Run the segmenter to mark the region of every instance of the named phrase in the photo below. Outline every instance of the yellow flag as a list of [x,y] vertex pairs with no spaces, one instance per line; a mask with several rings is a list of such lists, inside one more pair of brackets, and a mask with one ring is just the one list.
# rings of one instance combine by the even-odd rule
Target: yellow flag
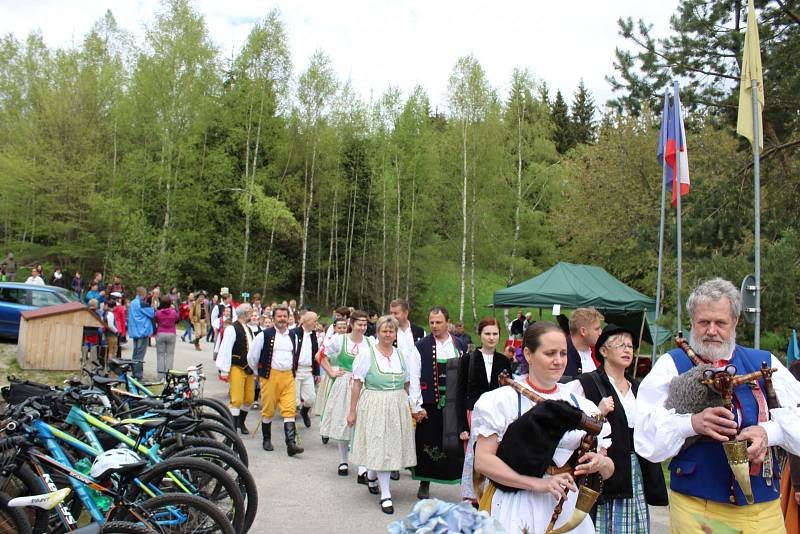
[[744,51],[741,71],[740,92],[737,126],[737,133],[747,138],[753,145],[754,139],[754,123],[752,97],[752,79],[757,82],[758,113],[756,118],[758,125],[758,143],[759,149],[763,149],[762,113],[764,105],[764,92],[759,38],[756,15],[754,5],[754,0],[749,0],[748,7],[747,27],[745,36]]

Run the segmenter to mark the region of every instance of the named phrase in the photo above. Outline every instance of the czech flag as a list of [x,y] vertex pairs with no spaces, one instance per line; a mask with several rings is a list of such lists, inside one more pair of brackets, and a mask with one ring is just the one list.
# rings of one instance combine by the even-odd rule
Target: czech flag
[[[678,82],[674,84],[674,94],[671,99],[669,93],[665,94],[665,98],[657,156],[662,168],[666,162],[665,176],[666,186],[671,192],[672,205],[676,207],[678,190],[682,198],[690,191],[690,183],[687,148],[684,124],[681,112]],[[674,186],[678,183],[679,187]]]

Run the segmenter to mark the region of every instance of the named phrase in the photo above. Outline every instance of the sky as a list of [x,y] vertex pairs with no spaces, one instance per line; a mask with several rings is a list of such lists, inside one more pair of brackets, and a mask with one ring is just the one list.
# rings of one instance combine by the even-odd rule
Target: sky
[[[295,76],[304,70],[315,49],[328,53],[341,81],[348,80],[364,99],[377,98],[390,86],[397,86],[406,94],[422,84],[435,107],[446,106],[447,80],[458,58],[471,53],[480,62],[491,85],[504,97],[514,68],[528,68],[538,80],[546,81],[553,91],[560,89],[569,103],[581,78],[600,106],[614,96],[604,76],[613,74],[614,48],[630,46],[618,34],[618,17],[642,18],[653,25],[653,35],[664,36],[669,32],[669,18],[676,10],[679,0],[609,0],[602,2],[587,0],[496,0],[492,1],[454,0],[287,0],[273,1],[219,0],[194,0],[193,7],[203,14],[211,37],[226,58],[242,46],[252,25],[272,9],[279,8],[289,39]],[[0,35],[11,33],[20,39],[32,31],[40,31],[48,46],[67,47],[80,45],[83,36],[110,8],[119,25],[141,38],[160,6],[159,0],[0,0]]]

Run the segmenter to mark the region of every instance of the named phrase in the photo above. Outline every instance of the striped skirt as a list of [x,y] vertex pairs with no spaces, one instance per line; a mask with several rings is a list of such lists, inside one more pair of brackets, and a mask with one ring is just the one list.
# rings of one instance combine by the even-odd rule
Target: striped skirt
[[642,474],[636,454],[631,453],[632,498],[624,499],[611,499],[597,506],[596,531],[599,534],[649,534],[650,530],[649,510],[645,498]]

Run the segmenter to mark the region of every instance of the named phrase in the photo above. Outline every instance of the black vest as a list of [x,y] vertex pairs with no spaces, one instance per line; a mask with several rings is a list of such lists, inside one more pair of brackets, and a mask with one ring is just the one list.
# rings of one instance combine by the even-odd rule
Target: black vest
[[[263,335],[263,344],[257,370],[258,375],[268,379],[271,371],[271,364],[273,355],[275,338],[276,331],[275,326],[262,331],[259,335]],[[288,332],[293,348],[293,354],[292,375],[296,376],[299,360],[299,354],[295,331],[289,328]]]
[[[615,409],[607,415],[611,430],[612,444],[607,452],[614,463],[615,469],[614,474],[603,484],[603,497],[607,499],[632,498],[631,453],[633,449],[633,430],[628,425],[628,420],[621,401],[610,381],[602,364],[600,368],[590,373],[580,375],[578,379],[583,388],[585,397],[597,404],[605,397],[611,395],[614,400]],[[642,475],[646,502],[651,505],[664,506],[668,504],[666,485],[660,464],[651,462],[637,455]],[[632,390],[635,396],[638,388],[635,382],[631,381]]]
[[[247,354],[253,338],[253,335],[248,327],[243,326],[239,321],[235,321],[233,325],[236,335],[231,355],[231,365],[235,365],[242,368],[246,368],[248,364],[247,361]],[[253,371],[248,369],[251,373]]]
[[[421,359],[420,364],[420,386],[423,404],[438,404],[440,396],[439,385],[446,386],[446,365],[439,365],[436,361],[435,348],[436,346],[433,334],[429,334],[416,343],[416,347],[420,354]],[[457,339],[451,335],[451,339],[459,359],[466,351],[466,347]]]

